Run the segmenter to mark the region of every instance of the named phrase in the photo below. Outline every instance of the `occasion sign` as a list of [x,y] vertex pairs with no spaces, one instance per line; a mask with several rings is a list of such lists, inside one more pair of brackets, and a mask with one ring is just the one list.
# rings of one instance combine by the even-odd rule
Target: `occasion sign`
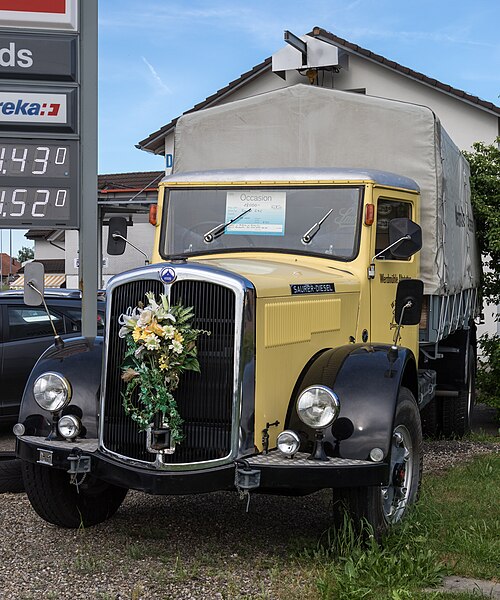
[[0,0],[0,22],[6,27],[38,28],[39,29],[64,30],[77,31],[77,0]]
[[283,236],[285,232],[286,192],[274,190],[241,190],[227,192],[226,207],[226,222],[230,223],[226,228],[226,234],[257,235],[274,235]]

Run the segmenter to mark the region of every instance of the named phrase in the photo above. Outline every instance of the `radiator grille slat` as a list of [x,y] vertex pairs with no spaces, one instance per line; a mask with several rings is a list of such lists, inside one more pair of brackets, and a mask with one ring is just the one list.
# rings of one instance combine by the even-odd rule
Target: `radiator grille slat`
[[[165,463],[187,463],[213,460],[229,455],[231,447],[232,413],[234,382],[235,294],[231,289],[210,282],[194,280],[180,280],[171,285],[171,300],[173,304],[180,302],[185,306],[194,306],[195,318],[193,327],[211,332],[210,335],[200,335],[197,343],[201,374],[188,372],[183,375],[175,397],[184,423],[183,428],[185,439],[178,445],[174,454],[165,456]],[[121,379],[121,365],[125,349],[125,342],[118,337],[119,326],[117,318],[131,306],[136,306],[139,301],[145,302],[145,293],[152,290],[156,296],[164,292],[163,284],[156,280],[139,280],[126,283],[114,289],[109,299],[111,310],[106,387],[106,396],[104,406],[103,441],[105,447],[109,450],[133,459],[153,463],[156,456],[146,451],[146,434],[138,432],[138,427],[123,411],[122,396],[125,386]]]

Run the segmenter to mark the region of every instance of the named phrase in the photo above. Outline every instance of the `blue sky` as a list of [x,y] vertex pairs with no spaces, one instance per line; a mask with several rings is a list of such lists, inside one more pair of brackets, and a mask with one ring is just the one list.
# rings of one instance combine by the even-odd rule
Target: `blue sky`
[[283,31],[287,29],[302,36],[317,25],[337,35],[422,73],[500,105],[500,37],[497,30],[500,20],[500,0],[478,0],[474,3],[463,0],[420,0],[416,2],[383,0],[210,0],[99,0],[100,62],[100,148],[99,173],[163,169],[163,159],[133,148],[136,143],[283,47]]
[[[300,36],[317,25],[339,36],[436,79],[500,105],[500,38],[498,31],[500,20],[500,0],[422,0],[416,1],[391,0],[158,0],[99,0],[99,173],[157,170],[163,169],[163,159],[136,149],[135,144],[283,47],[283,30],[288,29]],[[19,231],[13,233],[14,255],[20,246],[30,244]],[[8,231],[0,237],[4,252],[9,250]]]

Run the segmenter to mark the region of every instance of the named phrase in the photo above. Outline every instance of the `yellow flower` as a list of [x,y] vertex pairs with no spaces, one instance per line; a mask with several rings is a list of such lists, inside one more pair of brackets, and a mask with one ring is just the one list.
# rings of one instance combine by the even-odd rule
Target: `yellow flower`
[[174,340],[180,343],[182,343],[184,339],[181,333],[177,331],[175,331],[174,336]]
[[136,326],[132,332],[132,336],[135,342],[139,341],[141,339],[143,332],[142,328],[138,326]]
[[154,334],[161,337],[164,337],[165,333],[165,332],[162,326],[160,326],[156,320],[153,320],[149,326],[148,329]]
[[159,361],[159,365],[161,370],[167,370],[169,367],[168,359],[165,356],[161,355]]

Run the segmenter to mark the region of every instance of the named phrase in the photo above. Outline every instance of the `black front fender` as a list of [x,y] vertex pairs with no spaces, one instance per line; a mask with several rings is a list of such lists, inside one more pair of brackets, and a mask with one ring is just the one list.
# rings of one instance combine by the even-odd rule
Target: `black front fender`
[[338,419],[325,432],[326,453],[343,458],[367,459],[372,448],[382,448],[386,457],[389,451],[396,405],[400,386],[408,381],[416,381],[416,368],[413,353],[408,349],[400,348],[395,353],[387,345],[350,345],[324,351],[313,359],[306,368],[296,386],[287,417],[287,427],[300,433],[301,439],[305,441],[302,448],[309,450],[314,439],[314,430],[306,426],[298,417],[296,410],[296,400],[301,391],[310,386],[320,384],[328,386],[338,395],[341,407]]
[[72,398],[70,404],[63,410],[62,414],[71,413],[80,417],[85,428],[87,437],[96,438],[97,434],[99,395],[101,376],[103,337],[89,338],[80,337],[65,341],[63,349],[53,346],[45,351],[39,359],[31,373],[25,388],[21,405],[19,421],[25,425],[27,435],[45,436],[50,432],[52,419],[50,413],[40,408],[34,399],[33,390],[33,384],[38,377],[45,372],[50,371],[60,373],[70,382],[72,389]]

